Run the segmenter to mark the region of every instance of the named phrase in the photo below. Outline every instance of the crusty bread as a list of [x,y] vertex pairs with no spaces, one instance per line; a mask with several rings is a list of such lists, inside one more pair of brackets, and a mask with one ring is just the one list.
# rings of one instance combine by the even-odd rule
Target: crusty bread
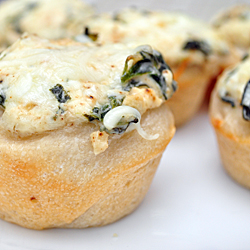
[[99,129],[93,124],[87,123],[80,125],[74,125],[22,139],[15,138],[0,129],[0,155],[1,159],[0,168],[0,217],[6,220],[28,228],[37,229],[64,227],[81,228],[108,224],[132,212],[139,204],[147,192],[162,154],[167,145],[173,136],[175,131],[173,116],[166,105],[162,105],[161,107],[148,111],[143,115],[141,124],[145,131],[151,134],[160,134],[157,140],[144,140],[135,130],[121,135],[109,136],[109,147],[105,152],[95,156],[90,140],[90,134]]
[[232,108],[229,104],[222,101],[221,100],[218,95],[217,90],[214,90],[211,100],[210,107],[210,115],[212,124],[215,129],[216,133],[223,165],[226,170],[230,175],[234,179],[241,184],[246,187],[250,188],[250,129],[249,122],[245,121],[242,117],[242,110],[239,106],[234,108]]
[[[190,67],[181,74],[177,79],[179,87],[175,95],[169,100],[167,102],[170,108],[174,115],[175,119],[175,125],[178,127],[184,124],[192,118],[196,113],[200,107],[205,95],[209,82],[210,76],[207,74],[205,69],[201,65],[200,67],[196,66]],[[172,68],[174,73],[178,71],[176,68]]]

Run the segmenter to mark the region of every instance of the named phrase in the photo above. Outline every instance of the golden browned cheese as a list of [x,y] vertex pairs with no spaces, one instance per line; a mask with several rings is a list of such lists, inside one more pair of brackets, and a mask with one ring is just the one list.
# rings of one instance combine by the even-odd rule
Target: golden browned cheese
[[[236,63],[239,59],[239,54],[232,47],[229,43],[222,39],[220,35],[210,26],[200,21],[177,13],[142,11],[134,9],[126,9],[114,15],[108,14],[103,14],[87,18],[84,23],[88,30],[88,34],[98,34],[97,42],[102,43],[114,43],[119,42],[133,44],[149,44],[154,48],[161,52],[165,61],[169,64],[173,71],[175,80],[179,83],[179,88],[175,96],[168,102],[174,114],[177,127],[190,120],[199,108],[203,100],[208,85],[220,72],[228,66]],[[77,39],[81,40],[83,36],[78,36]]]

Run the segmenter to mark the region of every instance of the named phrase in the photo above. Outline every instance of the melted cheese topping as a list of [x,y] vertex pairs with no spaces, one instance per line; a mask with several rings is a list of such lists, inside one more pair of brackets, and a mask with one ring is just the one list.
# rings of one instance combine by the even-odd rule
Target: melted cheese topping
[[133,9],[127,9],[114,16],[108,14],[104,14],[86,19],[85,26],[89,27],[90,33],[99,33],[98,42],[106,43],[111,42],[136,43],[136,45],[143,44],[149,44],[154,48],[162,53],[166,61],[172,66],[177,63],[179,63],[188,58],[190,59],[190,63],[197,64],[203,63],[207,59],[204,54],[197,50],[185,50],[183,49],[187,42],[193,40],[206,42],[211,49],[212,53],[209,58],[216,56],[225,57],[229,54],[230,49],[227,43],[221,39],[217,33],[208,25],[183,15],[174,13],[154,12],[144,12]]
[[239,104],[241,102],[245,87],[247,83],[250,79],[250,59],[248,59],[242,62],[232,69],[228,69],[219,80],[217,88],[218,88],[219,95],[223,98],[227,95],[233,98]]
[[220,13],[214,18],[213,23],[214,26],[223,37],[225,39],[229,41],[235,45],[245,50],[249,48],[250,46],[250,5],[238,5]]
[[[25,136],[46,131],[54,130],[72,123],[78,123],[89,122],[86,116],[92,113],[93,108],[102,106],[109,102],[109,97],[123,98],[127,106],[131,106],[139,110],[142,115],[147,109],[158,107],[164,102],[162,95],[158,91],[133,88],[128,91],[124,91],[122,87],[121,78],[127,57],[135,54],[143,49],[143,47],[136,48],[121,44],[106,45],[100,46],[92,43],[86,44],[77,43],[69,40],[54,42],[39,38],[35,36],[24,36],[0,55],[0,97],[5,98],[5,102],[2,104],[5,108],[0,121],[1,128],[7,130],[20,136]],[[170,70],[165,80],[168,85],[173,83]],[[144,46],[145,51],[153,51],[149,46]],[[60,87],[64,92],[60,95]]]
[[0,45],[10,45],[18,39],[23,32],[27,32],[31,34],[36,34],[42,37],[50,39],[58,39],[73,36],[81,32],[82,27],[82,23],[87,16],[93,14],[93,9],[89,5],[85,4],[80,0],[9,0],[0,4]]

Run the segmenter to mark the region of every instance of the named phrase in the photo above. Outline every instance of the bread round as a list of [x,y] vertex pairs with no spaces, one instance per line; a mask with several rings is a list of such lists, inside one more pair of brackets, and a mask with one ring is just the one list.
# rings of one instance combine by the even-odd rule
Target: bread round
[[242,112],[239,107],[234,110],[227,104],[220,100],[216,92],[214,92],[211,99],[210,110],[211,121],[216,133],[217,138],[221,157],[223,165],[226,170],[232,178],[245,187],[250,188],[250,128],[248,122],[242,120]]
[[142,118],[142,127],[149,133],[159,133],[158,139],[152,141],[143,139],[136,131],[126,133],[122,136],[110,136],[109,147],[105,152],[96,156],[93,151],[89,136],[94,131],[98,129],[94,124],[67,126],[62,129],[24,139],[14,138],[0,130],[0,156],[1,160],[0,167],[0,218],[28,228],[37,229],[60,227],[82,228],[103,225],[113,222],[132,212],[140,203],[144,197],[150,185],[162,154],[175,132],[173,116],[165,104],[160,107],[147,112]]
[[28,228],[39,229],[58,227],[70,227],[79,228],[106,225],[132,212],[139,204],[147,192],[163,152],[173,136],[175,131],[173,116],[164,101],[173,94],[175,87],[170,69],[163,60],[159,52],[152,50],[151,46],[130,47],[123,44],[114,44],[99,46],[93,43],[84,44],[69,40],[51,41],[33,36],[24,36],[1,54],[0,65],[0,189],[0,217],[6,220]]
[[200,21],[181,14],[176,13],[143,11],[132,8],[122,10],[114,15],[104,14],[87,18],[84,23],[90,33],[98,34],[97,42],[100,43],[120,42],[124,43],[149,44],[155,49],[161,52],[165,60],[171,68],[175,79],[178,83],[179,87],[174,97],[168,102],[174,114],[176,125],[179,126],[190,120],[199,108],[203,100],[210,81],[214,78],[226,67],[238,61],[238,54],[227,42],[223,41],[219,35],[208,25]]
[[212,94],[210,106],[210,115],[211,121],[216,133],[220,152],[223,165],[232,178],[244,186],[250,188],[250,123],[242,117],[244,116],[243,112],[244,106],[242,102],[244,96],[243,92],[246,91],[246,87],[247,83],[250,79],[249,65],[250,61],[243,62],[236,67],[225,72],[218,82]]

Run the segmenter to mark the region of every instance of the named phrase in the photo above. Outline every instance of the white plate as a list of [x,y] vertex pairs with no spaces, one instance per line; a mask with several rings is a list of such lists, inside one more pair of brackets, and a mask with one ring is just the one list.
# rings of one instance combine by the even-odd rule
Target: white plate
[[165,153],[149,192],[142,204],[134,213],[115,223],[101,228],[93,228],[81,230],[67,229],[68,230],[57,229],[41,231],[28,230],[0,220],[0,250],[59,250],[120,249],[128,249],[133,250],[144,249],[200,249],[250,249],[250,191],[236,184],[224,171],[221,165],[215,137],[204,108],[191,122],[179,130]]

